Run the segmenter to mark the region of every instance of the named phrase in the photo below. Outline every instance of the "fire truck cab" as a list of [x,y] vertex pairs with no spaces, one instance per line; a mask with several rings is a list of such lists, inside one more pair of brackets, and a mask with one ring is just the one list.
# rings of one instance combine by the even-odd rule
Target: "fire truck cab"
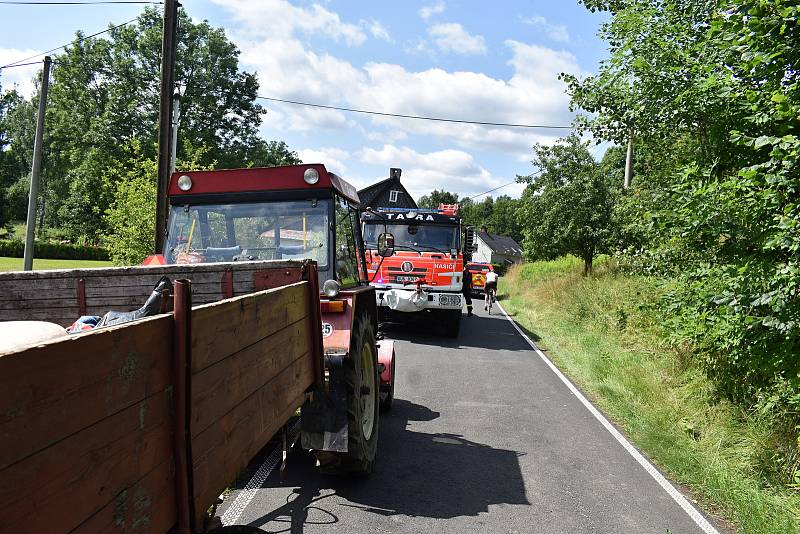
[[[418,317],[423,313],[440,324],[448,337],[458,337],[464,299],[462,293],[462,276],[464,261],[462,241],[462,224],[458,212],[458,205],[440,205],[439,209],[415,209],[383,208],[365,211],[362,215],[364,241],[367,248],[367,268],[371,283],[376,289],[376,299],[380,316],[398,318],[404,315]],[[394,254],[387,257],[377,253],[381,234],[394,236]]]

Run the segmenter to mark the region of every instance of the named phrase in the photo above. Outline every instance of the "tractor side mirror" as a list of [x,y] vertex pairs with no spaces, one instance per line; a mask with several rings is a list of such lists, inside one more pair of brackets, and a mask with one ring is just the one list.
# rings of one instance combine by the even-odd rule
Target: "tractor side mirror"
[[378,256],[385,258],[394,255],[394,251],[395,241],[393,234],[389,233],[381,233],[378,238]]

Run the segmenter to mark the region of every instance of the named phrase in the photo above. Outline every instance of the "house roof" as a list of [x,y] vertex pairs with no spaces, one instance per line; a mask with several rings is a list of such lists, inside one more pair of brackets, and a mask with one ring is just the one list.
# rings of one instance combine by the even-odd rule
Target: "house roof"
[[387,189],[401,190],[407,195],[409,200],[416,206],[416,204],[411,196],[403,186],[399,178],[395,177],[390,177],[373,184],[358,191],[358,195],[361,201],[361,206],[381,207],[379,206],[375,206],[375,200],[378,199]]
[[522,252],[521,246],[510,237],[496,234],[491,234],[487,232],[478,231],[477,235],[493,252],[506,255],[521,256]]

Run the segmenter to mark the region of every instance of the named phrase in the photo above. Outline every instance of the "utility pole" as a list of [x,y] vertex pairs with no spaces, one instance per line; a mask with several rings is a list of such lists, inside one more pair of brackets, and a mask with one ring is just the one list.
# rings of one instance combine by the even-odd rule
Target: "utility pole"
[[177,139],[180,120],[180,115],[181,111],[180,109],[181,95],[177,90],[173,96],[173,107],[172,130],[171,146],[170,169],[170,176],[176,169]]
[[27,218],[26,237],[24,252],[24,271],[32,271],[35,239],[35,231],[39,177],[41,169],[44,123],[49,82],[51,62],[50,56],[45,56],[43,67],[36,129],[33,156]]
[[164,5],[160,99],[159,126],[157,202],[155,232],[155,254],[163,253],[167,214],[167,189],[169,180],[170,168],[172,132],[171,124],[172,120],[172,98],[174,87],[174,72],[176,48],[177,18],[177,12],[179,5],[178,0],[165,0]]
[[625,166],[624,181],[623,185],[624,189],[628,189],[631,183],[633,158],[633,129],[631,129],[629,134],[629,138],[627,148],[626,162]]

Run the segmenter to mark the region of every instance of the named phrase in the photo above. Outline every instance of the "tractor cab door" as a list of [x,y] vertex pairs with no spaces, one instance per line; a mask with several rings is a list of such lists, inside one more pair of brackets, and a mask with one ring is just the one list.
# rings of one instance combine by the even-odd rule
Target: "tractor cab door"
[[345,289],[368,284],[363,241],[361,231],[359,209],[337,194],[335,201],[335,246],[334,277],[340,283],[342,288]]

